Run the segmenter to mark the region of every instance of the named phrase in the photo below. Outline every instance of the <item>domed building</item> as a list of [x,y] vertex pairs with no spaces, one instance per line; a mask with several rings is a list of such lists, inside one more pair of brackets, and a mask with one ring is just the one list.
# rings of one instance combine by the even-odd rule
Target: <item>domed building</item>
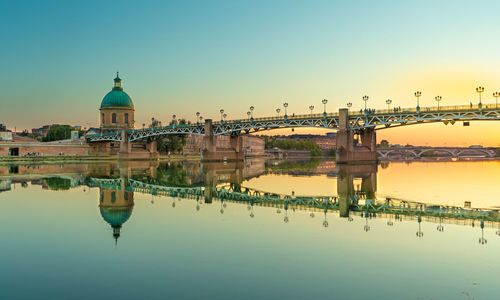
[[123,224],[129,219],[132,214],[134,203],[134,194],[132,191],[124,190],[117,190],[110,188],[101,188],[100,195],[99,209],[102,217],[113,229],[113,236],[116,242],[120,236],[120,232]]
[[117,71],[117,75],[114,81],[114,85],[111,91],[107,94],[106,94],[101,103],[100,110],[100,123],[102,129],[131,128],[134,128],[134,105],[129,95],[123,91],[121,80]]

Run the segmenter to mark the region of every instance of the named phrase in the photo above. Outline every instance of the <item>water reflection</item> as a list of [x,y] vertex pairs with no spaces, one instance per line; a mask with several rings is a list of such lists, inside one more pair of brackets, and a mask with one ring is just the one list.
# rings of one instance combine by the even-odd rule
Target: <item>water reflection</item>
[[[480,223],[481,235],[478,239],[479,244],[484,245],[488,243],[484,235],[484,226],[499,228],[495,234],[500,235],[500,218],[498,210],[457,207],[450,205],[422,203],[387,196],[382,198],[377,197],[377,164],[338,165],[330,161],[307,161],[278,163],[273,161],[256,160],[243,163],[221,163],[179,162],[173,163],[131,162],[112,164],[16,166],[0,167],[0,191],[11,191],[11,185],[18,183],[25,187],[29,181],[33,185],[41,185],[44,189],[64,191],[81,186],[99,189],[99,211],[103,220],[110,225],[115,243],[117,243],[124,225],[132,216],[134,205],[134,193],[151,194],[151,204],[171,198],[172,208],[176,208],[176,202],[186,199],[194,203],[194,211],[200,211],[203,205],[218,205],[218,213],[225,214],[228,203],[236,203],[236,207],[247,208],[249,218],[256,218],[256,207],[271,207],[284,223],[289,223],[295,210],[308,211],[312,220],[319,213],[323,215],[321,226],[325,228],[329,227],[329,217],[338,211],[338,217],[351,223],[358,216],[364,219],[362,230],[367,233],[372,230],[371,220],[382,217],[386,219],[387,226],[392,227],[399,222],[407,221],[415,222],[415,234],[419,239],[424,237],[423,221],[436,223],[437,232],[444,232],[446,223],[475,226],[475,221]],[[296,195],[294,190],[289,193],[280,193],[247,186],[252,179],[276,174],[308,177],[323,174],[336,179],[336,194],[327,196],[321,195],[306,196]]]

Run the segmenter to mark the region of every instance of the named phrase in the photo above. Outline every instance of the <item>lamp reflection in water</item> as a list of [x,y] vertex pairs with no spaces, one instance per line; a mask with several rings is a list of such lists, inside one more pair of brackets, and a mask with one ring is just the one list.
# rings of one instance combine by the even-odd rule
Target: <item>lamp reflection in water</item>
[[366,232],[370,231],[370,226],[368,224],[368,214],[366,211],[365,218],[365,224],[363,228],[364,231]]
[[288,202],[289,201],[285,200],[284,208],[285,212],[284,222],[287,223],[288,223],[289,220],[288,215]]
[[481,238],[479,238],[479,244],[482,244],[483,245],[487,243],[487,239],[484,238],[484,219],[481,219],[480,228],[481,226]]
[[250,206],[250,212],[251,210],[250,217],[253,218],[254,218],[255,214],[254,216],[254,202],[255,201],[251,200],[250,204],[249,208]]
[[439,220],[439,225],[437,227],[437,231],[442,232],[444,231],[444,226],[442,224],[442,217],[440,217]]
[[326,229],[328,226],[329,225],[326,217],[327,213],[327,209],[325,206],[324,211],[324,218],[323,225]]
[[418,215],[418,231],[416,232],[416,236],[420,238],[421,236],[422,238],[424,234],[423,233],[421,229],[421,224],[422,218],[421,220],[421,215]]

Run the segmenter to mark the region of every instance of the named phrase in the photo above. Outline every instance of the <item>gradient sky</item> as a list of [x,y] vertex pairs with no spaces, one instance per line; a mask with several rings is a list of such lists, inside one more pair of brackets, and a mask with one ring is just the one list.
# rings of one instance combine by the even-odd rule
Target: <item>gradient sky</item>
[[[255,106],[255,116],[275,115],[275,110],[287,99],[290,113],[306,113],[309,105],[314,104],[318,113],[321,109],[321,99],[329,98],[328,109],[333,112],[350,100],[356,110],[363,106],[362,95],[370,95],[370,107],[385,108],[385,99],[390,98],[396,106],[415,106],[414,90],[422,90],[421,106],[435,105],[434,96],[443,96],[442,105],[467,104],[471,101],[477,102],[476,86],[485,85],[484,102],[494,102],[491,93],[500,89],[499,21],[500,1],[490,1],[348,1],[233,1],[3,1],[0,6],[0,123],[6,123],[9,127],[30,128],[53,123],[66,123],[88,127],[98,125],[98,109],[103,96],[111,89],[116,70],[120,71],[125,91],[131,96],[135,104],[137,125],[149,121],[153,116],[161,120],[169,120],[172,114],[193,119],[197,110],[206,118],[217,118],[219,109],[224,108],[230,118],[242,118],[251,104]],[[378,135],[395,143],[464,145],[481,143],[498,146],[500,142],[500,123],[474,122],[469,128],[439,124],[384,130]]]

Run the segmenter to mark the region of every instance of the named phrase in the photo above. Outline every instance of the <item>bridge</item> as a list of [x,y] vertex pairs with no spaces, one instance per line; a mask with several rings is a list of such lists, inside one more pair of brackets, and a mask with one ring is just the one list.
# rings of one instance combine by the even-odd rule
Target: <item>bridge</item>
[[[337,162],[342,163],[365,161],[373,161],[377,160],[376,145],[376,130],[386,129],[396,127],[441,122],[453,124],[459,121],[500,120],[500,108],[495,104],[488,105],[478,104],[478,105],[396,109],[350,111],[346,108],[341,108],[338,113],[330,113],[283,116],[244,119],[213,122],[210,118],[203,123],[184,125],[174,125],[141,129],[133,129],[90,135],[85,138],[90,143],[120,142],[120,154],[126,156],[131,150],[129,143],[139,141],[154,143],[157,138],[168,135],[191,134],[204,136],[204,149],[202,155],[205,160],[242,159],[243,155],[240,136],[261,131],[284,128],[323,128],[337,131]],[[231,154],[218,155],[214,138],[219,135],[229,135],[232,150]],[[355,145],[355,135],[360,136],[361,146]],[[154,147],[150,146],[149,150],[154,151]]]
[[496,156],[495,148],[481,148],[459,147],[392,147],[388,148],[377,148],[377,154],[382,158],[388,158],[390,155],[399,154],[409,155],[416,158],[420,158],[426,154],[437,152],[438,153],[443,153],[454,158],[457,158],[463,156],[474,156],[480,154],[491,158]]

